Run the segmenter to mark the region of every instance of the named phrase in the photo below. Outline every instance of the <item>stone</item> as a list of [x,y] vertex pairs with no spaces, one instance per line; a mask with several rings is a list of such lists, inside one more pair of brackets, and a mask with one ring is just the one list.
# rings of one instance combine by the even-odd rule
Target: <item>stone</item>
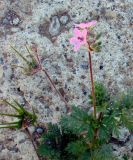
[[60,21],[62,24],[66,24],[67,23],[69,18],[67,17],[69,16],[62,16],[60,17]]
[[12,24],[14,25],[18,25],[20,21],[21,20],[17,17],[13,19]]
[[59,34],[60,30],[60,24],[59,20],[57,16],[56,16],[52,17],[52,18],[49,28],[49,32],[51,35],[52,36],[57,36]]
[[9,26],[7,25],[12,26],[18,26],[20,24],[21,20],[20,18],[15,11],[11,10],[9,10],[5,15],[2,20],[2,24],[6,26]]
[[44,131],[45,130],[41,127],[36,127],[35,131],[40,134],[42,134]]

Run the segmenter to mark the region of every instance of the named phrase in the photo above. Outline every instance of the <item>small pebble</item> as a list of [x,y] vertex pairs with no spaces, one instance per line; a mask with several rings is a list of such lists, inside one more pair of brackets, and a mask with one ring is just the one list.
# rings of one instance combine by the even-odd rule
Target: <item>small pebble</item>
[[13,19],[12,24],[16,26],[17,25],[20,23],[20,19],[17,17]]
[[21,21],[19,17],[15,11],[12,10],[8,11],[5,15],[5,17],[3,17],[2,24],[8,26],[8,25],[15,26],[19,25]]
[[35,130],[37,133],[42,134],[44,131],[45,130],[41,127],[37,127]]
[[68,21],[68,16],[62,16],[60,17],[60,21],[62,24],[66,24]]

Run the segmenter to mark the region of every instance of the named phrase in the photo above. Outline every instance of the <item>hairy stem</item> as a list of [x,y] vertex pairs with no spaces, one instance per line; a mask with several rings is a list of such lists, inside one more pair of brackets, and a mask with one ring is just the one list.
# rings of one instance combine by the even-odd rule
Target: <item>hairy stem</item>
[[93,113],[96,120],[96,100],[94,87],[94,83],[93,76],[92,66],[91,53],[89,49],[88,52],[89,60],[90,74],[91,84],[92,90],[92,94],[93,108]]
[[42,69],[42,70],[45,74],[53,87],[61,99],[65,104],[67,109],[67,113],[68,112],[71,110],[70,107],[63,96],[61,94],[57,88],[56,87],[50,76],[47,71],[43,68]]

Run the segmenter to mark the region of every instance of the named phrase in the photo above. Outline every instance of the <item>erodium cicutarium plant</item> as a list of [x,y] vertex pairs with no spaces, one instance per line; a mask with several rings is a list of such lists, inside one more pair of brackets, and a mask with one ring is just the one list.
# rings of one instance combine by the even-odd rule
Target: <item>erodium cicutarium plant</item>
[[[2,105],[7,105],[13,108],[16,112],[15,114],[3,113],[0,114],[2,116],[15,117],[16,121],[11,122],[7,122],[0,124],[0,128],[12,128],[25,129],[26,132],[31,140],[39,159],[56,160],[116,160],[117,158],[112,153],[112,147],[109,143],[113,141],[112,140],[114,134],[116,138],[119,134],[119,128],[124,127],[128,128],[131,133],[133,130],[133,90],[127,91],[126,93],[115,95],[115,98],[109,94],[107,89],[104,86],[104,85],[98,82],[94,82],[93,75],[92,58],[91,60],[92,53],[101,51],[101,33],[97,34],[95,33],[94,28],[98,21],[93,21],[85,23],[75,24],[73,30],[73,37],[69,40],[73,47],[73,52],[78,52],[82,47],[86,48],[88,55],[89,72],[91,83],[91,93],[88,98],[90,105],[87,106],[93,107],[92,112],[89,112],[89,107],[86,109],[81,109],[77,106],[73,105],[69,105],[56,87],[49,74],[47,70],[42,66],[40,58],[37,51],[33,56],[30,51],[26,46],[26,49],[29,55],[30,59],[25,58],[20,52],[13,47],[12,48],[19,57],[23,60],[26,65],[22,66],[13,66],[23,69],[25,76],[32,76],[39,72],[45,73],[46,77],[49,81],[56,92],[60,97],[66,107],[67,111],[66,115],[63,115],[59,122],[54,124],[50,123],[44,125],[46,126],[45,131],[40,141],[38,141],[39,145],[37,149],[33,138],[28,129],[30,125],[37,125],[37,117],[33,109],[33,113],[26,111],[25,106],[22,106],[19,102],[15,100],[11,103],[6,100],[2,100]],[[123,158],[128,157],[124,156]]]
[[93,114],[85,110],[80,109],[74,105],[72,107],[72,112],[65,116],[63,116],[58,124],[53,124],[49,123],[47,127],[47,131],[42,138],[41,144],[39,148],[39,153],[43,156],[49,160],[116,160],[117,158],[112,153],[112,147],[110,144],[113,135],[119,135],[119,127],[122,126],[127,127],[131,132],[133,129],[133,115],[130,113],[133,109],[133,92],[131,91],[121,95],[114,99],[110,95],[105,87],[101,83],[95,82],[94,84],[93,76],[92,61],[91,57],[93,52],[101,52],[101,40],[100,42],[101,33],[95,35],[94,28],[97,23],[96,21],[93,21],[85,23],[75,24],[73,30],[73,37],[69,39],[73,47],[74,52],[78,52],[81,47],[87,48],[91,85],[91,93],[89,96],[90,103],[93,109]]

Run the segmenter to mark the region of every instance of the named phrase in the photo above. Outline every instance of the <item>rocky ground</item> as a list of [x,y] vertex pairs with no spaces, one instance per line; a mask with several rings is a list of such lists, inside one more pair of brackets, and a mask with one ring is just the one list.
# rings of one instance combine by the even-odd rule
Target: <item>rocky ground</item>
[[[90,85],[88,69],[87,54],[86,50],[83,49],[76,53],[73,52],[73,48],[69,43],[69,39],[72,35],[72,28],[74,24],[86,21],[97,20],[96,32],[102,32],[102,41],[103,45],[102,52],[92,56],[93,62],[95,80],[101,81],[108,87],[111,94],[114,94],[127,89],[133,87],[133,54],[132,56],[133,46],[132,42],[133,34],[133,0],[49,0],[0,0],[0,98],[5,98],[9,100],[16,99],[23,105],[27,101],[35,108],[38,118],[38,124],[51,121],[53,122],[57,121],[60,116],[66,112],[65,106],[51,86],[48,80],[43,72],[39,72],[32,76],[27,76],[23,74],[21,69],[11,67],[14,65],[26,65],[14,52],[11,48],[11,45],[20,50],[24,57],[28,55],[25,47],[26,45],[31,48],[33,54],[36,48],[41,59],[43,67],[45,67],[56,85],[69,104],[75,104],[84,107],[88,107],[88,95],[90,92]],[[0,129],[0,160],[38,160],[31,142],[23,131],[18,131],[7,129]],[[121,160],[123,155],[126,154],[130,156],[129,160],[133,158],[133,136],[125,129],[121,129],[121,135],[119,138],[120,143],[113,144],[115,154],[117,154]],[[0,106],[0,112],[11,112],[11,108]],[[0,121],[9,120],[9,119],[0,118]],[[33,127],[30,132],[34,131]],[[29,111],[32,109],[27,107]]]

